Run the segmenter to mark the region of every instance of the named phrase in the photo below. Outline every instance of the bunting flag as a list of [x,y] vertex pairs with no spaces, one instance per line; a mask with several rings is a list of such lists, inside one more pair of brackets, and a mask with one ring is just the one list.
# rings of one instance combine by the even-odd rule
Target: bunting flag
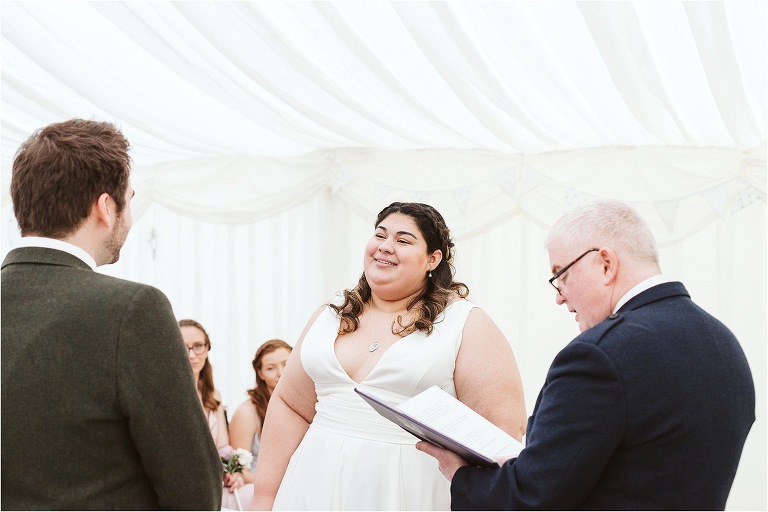
[[548,179],[547,177],[538,171],[534,168],[529,166],[525,166],[523,170],[523,184],[521,194],[524,195]]
[[430,204],[431,193],[425,191],[412,191],[413,202],[419,203]]
[[517,179],[517,166],[515,166],[494,177],[494,181],[503,189],[510,198],[515,199],[515,195]]
[[[563,187],[563,211],[567,211],[601,196],[573,188],[549,177],[531,166],[515,163],[507,166],[500,173],[474,184],[441,191],[416,190],[402,187],[392,187],[361,175],[341,163],[331,175],[330,185],[333,195],[352,181],[359,180],[368,186],[368,199],[379,203],[386,202],[388,197],[395,193],[398,199],[430,204],[434,200],[441,199],[449,193],[463,217],[468,214],[470,200],[479,188],[492,183],[499,187],[513,203],[546,182],[547,191],[553,187]],[[738,178],[697,193],[721,219],[733,214],[758,201],[766,202],[766,193],[742,178]],[[654,207],[670,234],[674,232],[678,219],[679,208],[684,198],[675,198],[667,200],[643,202]]]
[[333,175],[331,182],[331,193],[335,195],[339,189],[343,187],[351,181],[355,177],[355,173],[345,165],[341,164],[340,170]]
[[679,199],[675,199],[671,200],[655,202],[653,204],[670,234],[673,233],[680,201]]
[[731,215],[743,209],[757,201],[762,199],[764,202],[766,199],[764,193],[753,187],[747,182],[742,180],[742,185],[738,193],[734,204],[731,210]]
[[392,187],[376,182],[373,182],[373,187],[372,196],[375,200],[376,204],[383,203],[385,199],[392,191]]
[[467,186],[452,190],[452,194],[455,201],[459,209],[464,216],[467,211],[469,199],[471,195],[472,191],[472,186]]
[[585,203],[595,197],[574,189],[566,188],[564,196],[564,210],[567,211],[575,207]]
[[718,215],[722,219],[724,216],[726,210],[727,188],[727,184],[723,184],[704,191],[701,195]]

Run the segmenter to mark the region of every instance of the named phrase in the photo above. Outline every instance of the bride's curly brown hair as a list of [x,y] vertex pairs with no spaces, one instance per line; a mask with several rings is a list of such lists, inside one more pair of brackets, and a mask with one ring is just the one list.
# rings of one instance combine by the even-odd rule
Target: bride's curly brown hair
[[[393,333],[400,334],[410,333],[416,330],[423,330],[429,335],[433,331],[435,319],[444,311],[451,299],[457,295],[462,298],[468,297],[469,289],[467,285],[453,280],[455,269],[453,265],[454,245],[450,237],[450,232],[441,214],[431,206],[423,203],[410,203],[394,202],[385,208],[378,214],[374,227],[378,226],[388,216],[396,212],[413,219],[427,244],[427,255],[439,249],[442,253],[442,259],[438,266],[431,271],[432,277],[425,276],[425,283],[421,292],[408,304],[406,309],[413,312],[410,322],[404,325],[402,316],[398,316],[392,327]],[[338,334],[340,335],[355,331],[359,326],[359,318],[365,306],[371,300],[371,289],[364,272],[355,288],[343,290],[344,301],[341,305],[329,304],[341,318]]]

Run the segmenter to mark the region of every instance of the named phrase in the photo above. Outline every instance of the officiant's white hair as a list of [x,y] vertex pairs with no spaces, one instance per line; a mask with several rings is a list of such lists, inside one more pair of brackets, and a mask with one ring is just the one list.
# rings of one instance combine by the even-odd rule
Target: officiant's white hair
[[610,247],[618,253],[623,253],[637,260],[658,265],[659,261],[656,240],[648,225],[633,207],[619,201],[611,200],[599,200],[577,206],[565,213],[552,227],[545,242],[545,248],[549,248],[550,243],[555,240],[572,245],[584,244],[584,249],[595,247]]

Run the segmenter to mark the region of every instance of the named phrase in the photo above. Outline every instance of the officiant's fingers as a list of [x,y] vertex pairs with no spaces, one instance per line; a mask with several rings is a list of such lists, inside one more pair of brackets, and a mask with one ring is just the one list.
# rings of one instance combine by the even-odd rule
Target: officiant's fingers
[[439,459],[438,454],[441,449],[438,447],[428,442],[424,441],[418,441],[415,446],[419,450],[432,456]]
[[423,452],[428,454],[435,458],[440,462],[452,456],[456,456],[451,451],[444,449],[426,441],[420,441],[416,443],[416,448]]
[[456,471],[461,467],[468,464],[465,460],[452,452],[436,446],[430,443],[424,441],[420,441],[415,444],[417,449],[432,456],[437,459],[441,473],[450,481],[451,481]]

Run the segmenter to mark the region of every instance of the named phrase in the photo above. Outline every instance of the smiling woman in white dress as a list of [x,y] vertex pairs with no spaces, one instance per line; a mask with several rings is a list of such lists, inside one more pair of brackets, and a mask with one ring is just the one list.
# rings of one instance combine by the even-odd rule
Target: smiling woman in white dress
[[416,439],[380,415],[353,391],[357,386],[396,404],[436,384],[518,439],[524,434],[526,413],[521,380],[510,344],[489,316],[466,299],[469,291],[465,284],[453,281],[453,244],[442,216],[433,207],[418,203],[393,203],[379,213],[373,234],[364,251],[364,271],[356,287],[315,311],[295,347],[270,401],[262,432],[260,452],[256,468],[253,509],[332,510],[449,510],[450,502],[449,483],[439,471],[436,461],[414,447]]

